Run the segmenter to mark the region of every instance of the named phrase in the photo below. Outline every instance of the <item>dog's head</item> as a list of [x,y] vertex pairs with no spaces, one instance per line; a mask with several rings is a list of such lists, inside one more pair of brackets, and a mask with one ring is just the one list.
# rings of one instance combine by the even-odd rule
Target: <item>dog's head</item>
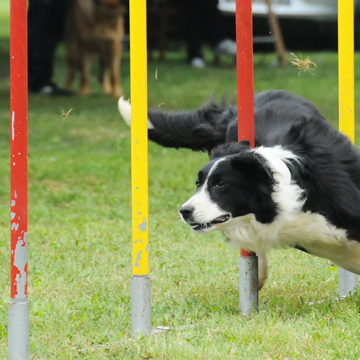
[[264,158],[251,150],[243,150],[239,153],[216,158],[208,163],[199,171],[196,183],[197,189],[194,195],[181,207],[180,212],[183,221],[191,226],[192,229],[198,232],[207,232],[219,229],[223,230],[232,223],[234,219],[250,214],[254,214],[257,221],[264,223],[268,223],[272,221],[277,214],[276,205],[272,197],[273,190],[275,182],[273,175]]

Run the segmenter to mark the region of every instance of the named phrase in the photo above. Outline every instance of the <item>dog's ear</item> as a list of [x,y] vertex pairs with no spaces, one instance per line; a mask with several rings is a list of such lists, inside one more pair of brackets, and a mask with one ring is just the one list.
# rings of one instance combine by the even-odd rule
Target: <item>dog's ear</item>
[[246,140],[239,142],[232,142],[225,144],[220,145],[213,149],[211,153],[210,154],[210,159],[212,160],[229,155],[238,154],[250,149],[250,142]]
[[233,169],[240,172],[252,184],[254,191],[252,195],[256,198],[261,210],[255,213],[256,220],[262,223],[270,223],[276,215],[276,205],[272,197],[273,189],[275,182],[271,171],[261,158],[252,153],[245,154],[232,156],[231,163]]
[[266,165],[262,162],[260,158],[256,156],[252,153],[246,153],[244,154],[234,155],[231,159],[232,168],[238,171],[246,174],[251,177],[264,177],[269,178],[270,176],[269,170]]

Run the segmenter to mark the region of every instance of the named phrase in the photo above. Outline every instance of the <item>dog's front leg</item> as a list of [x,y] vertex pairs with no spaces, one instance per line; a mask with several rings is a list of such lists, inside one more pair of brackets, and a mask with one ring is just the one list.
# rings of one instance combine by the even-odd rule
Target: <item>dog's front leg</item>
[[90,76],[91,60],[91,56],[88,52],[84,51],[81,57],[81,62],[80,69],[81,73],[80,84],[80,94],[83,95],[88,95],[90,91]]
[[122,49],[122,42],[124,34],[124,19],[122,16],[118,21],[118,32],[120,40],[121,41],[115,41],[114,47],[114,51],[112,65],[111,78],[111,82],[113,91],[113,95],[117,98],[121,96],[123,92],[122,93],[120,74],[121,63]]
[[268,260],[266,254],[261,254],[263,255],[258,255],[258,290],[261,290],[262,286],[263,287],[268,276]]
[[114,60],[114,48],[109,46],[107,50],[102,55],[102,67],[103,65],[102,74],[102,89],[105,94],[109,95],[113,94],[113,88],[111,80],[112,76],[112,69],[113,65],[112,64]]
[[119,79],[120,79],[120,74],[119,76],[120,71],[121,53],[121,47],[120,49],[119,45],[117,50],[115,50],[114,60],[112,66],[111,76],[110,78],[112,90],[112,94],[117,98],[118,98],[122,95],[122,91]]

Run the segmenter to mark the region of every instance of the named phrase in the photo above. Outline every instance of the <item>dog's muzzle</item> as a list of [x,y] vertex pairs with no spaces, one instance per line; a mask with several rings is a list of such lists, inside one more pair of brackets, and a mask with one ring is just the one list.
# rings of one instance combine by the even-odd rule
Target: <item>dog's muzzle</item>
[[184,205],[180,210],[181,215],[184,222],[188,223],[194,231],[203,231],[210,230],[215,225],[221,224],[226,222],[231,218],[230,214],[227,213],[220,216],[216,218],[209,222],[197,222],[193,215],[194,215],[195,208],[193,206],[189,205]]

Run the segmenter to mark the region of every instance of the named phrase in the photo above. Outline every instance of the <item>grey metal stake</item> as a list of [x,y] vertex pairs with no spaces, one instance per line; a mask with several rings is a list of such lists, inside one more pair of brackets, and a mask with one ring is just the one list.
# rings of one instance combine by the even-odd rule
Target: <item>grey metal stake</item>
[[344,269],[339,267],[339,296],[342,297],[342,298],[352,294],[356,289],[357,287],[357,274],[355,274]]
[[148,275],[140,276],[133,275],[131,279],[131,311],[132,333],[133,337],[138,337],[139,335],[143,335],[147,336],[151,335],[151,293],[150,278]]
[[29,305],[27,301],[21,302],[17,302],[12,299],[9,303],[8,322],[8,352],[9,360],[29,360]]
[[239,261],[239,308],[242,313],[246,315],[251,311],[258,311],[258,304],[259,306],[258,297],[258,259],[256,255],[251,256],[240,256]]

